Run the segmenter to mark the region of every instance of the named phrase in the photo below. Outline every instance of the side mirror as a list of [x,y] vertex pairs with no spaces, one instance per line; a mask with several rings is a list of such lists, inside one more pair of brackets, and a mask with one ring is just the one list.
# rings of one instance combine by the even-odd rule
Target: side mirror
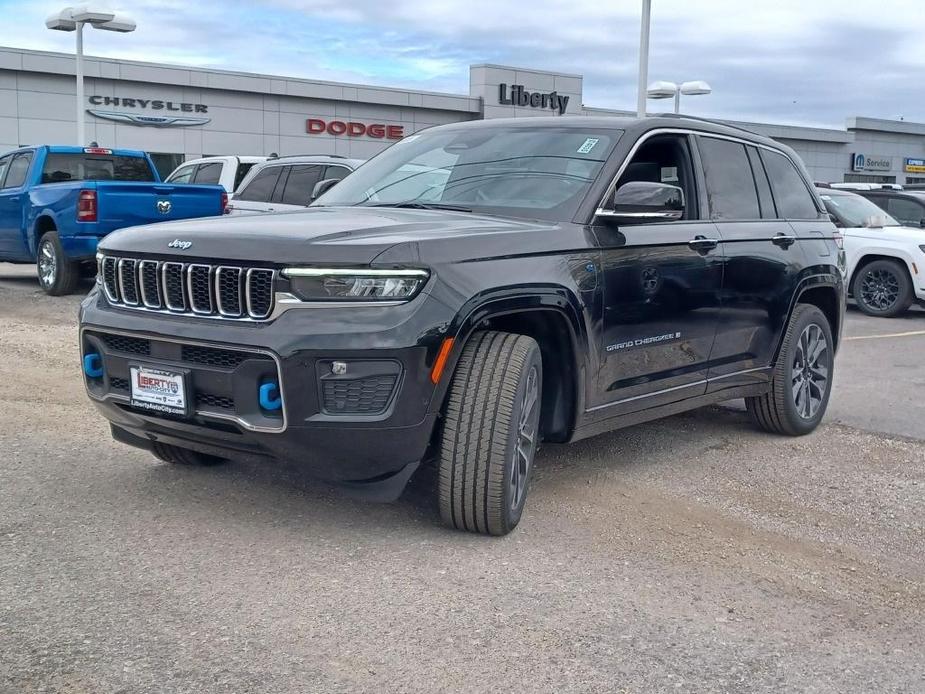
[[342,179],[325,179],[316,183],[313,189],[310,202],[314,202],[318,198],[337,184]]
[[673,221],[681,219],[684,213],[685,203],[683,190],[677,186],[661,183],[638,181],[631,181],[620,186],[615,192],[611,209],[598,210],[598,216],[626,224]]

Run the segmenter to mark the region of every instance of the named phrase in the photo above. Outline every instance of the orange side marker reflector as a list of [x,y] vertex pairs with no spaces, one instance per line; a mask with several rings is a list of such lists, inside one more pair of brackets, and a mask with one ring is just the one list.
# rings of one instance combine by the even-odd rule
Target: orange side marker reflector
[[435,385],[439,382],[455,340],[454,338],[445,338],[441,346],[433,367],[431,374],[431,380]]

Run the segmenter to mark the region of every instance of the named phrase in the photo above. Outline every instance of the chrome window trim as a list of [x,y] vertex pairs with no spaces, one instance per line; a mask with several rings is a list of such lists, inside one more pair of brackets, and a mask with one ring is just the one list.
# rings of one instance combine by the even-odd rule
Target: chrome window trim
[[[780,149],[766,144],[735,136],[685,128],[656,128],[645,133],[636,141],[624,159],[598,204],[594,214],[595,217],[602,217],[615,216],[614,212],[605,207],[607,200],[612,199],[617,183],[641,146],[651,137],[669,134],[706,137],[731,141],[741,144],[767,150],[785,157],[796,169],[806,186],[806,182],[799,167],[788,154]],[[763,219],[750,220],[751,221],[786,221],[782,218]],[[717,221],[711,219],[695,221]],[[816,220],[799,220],[803,221],[818,221]],[[731,220],[718,220],[722,221],[733,221]]]
[[[114,334],[151,340],[228,350],[267,355],[276,363],[281,403],[282,420],[281,427],[264,427],[250,424],[240,417],[203,410],[193,410],[196,416],[232,421],[250,431],[266,433],[282,433],[288,428],[288,422],[282,365],[279,357],[272,351],[264,348],[235,346],[205,341],[185,340],[137,332],[133,332],[94,326],[82,326],[80,330],[81,350],[84,343],[84,333],[88,331],[92,332]],[[107,393],[101,397],[94,394],[86,385],[86,379],[83,379],[87,393],[91,399],[98,401],[110,401],[130,403],[130,396]],[[156,418],[159,423],[165,421],[141,412],[132,411],[139,416]],[[151,363],[161,363],[155,358]],[[141,361],[151,358],[145,357]]]
[[[157,276],[159,272],[158,266],[160,262],[151,260],[136,261],[139,291],[142,305],[149,309],[160,309],[163,304],[160,294],[161,283],[157,281]],[[155,275],[156,287],[158,291],[157,303],[149,301],[145,291],[144,274],[144,268],[146,264],[153,264],[155,267]]]

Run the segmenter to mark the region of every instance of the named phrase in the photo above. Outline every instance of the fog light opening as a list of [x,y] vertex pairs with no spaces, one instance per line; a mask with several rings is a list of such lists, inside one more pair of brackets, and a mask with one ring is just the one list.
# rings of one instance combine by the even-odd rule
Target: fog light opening
[[278,383],[270,381],[262,384],[259,388],[259,404],[262,409],[271,412],[280,410],[282,406],[282,401],[280,396]]
[[83,369],[85,374],[88,378],[95,379],[101,378],[104,373],[103,363],[100,353],[89,353],[84,356],[83,363]]

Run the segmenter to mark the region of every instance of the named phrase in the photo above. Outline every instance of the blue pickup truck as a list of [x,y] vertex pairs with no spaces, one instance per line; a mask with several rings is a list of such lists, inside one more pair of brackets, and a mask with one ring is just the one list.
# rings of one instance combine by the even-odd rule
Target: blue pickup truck
[[217,185],[175,185],[161,183],[152,161],[144,152],[93,147],[39,146],[18,149],[0,157],[0,262],[36,263],[40,285],[47,294],[60,295],[73,291],[81,276],[92,276],[96,270],[95,255],[98,242],[109,232],[126,227],[163,221],[222,215],[227,199],[224,189]]

